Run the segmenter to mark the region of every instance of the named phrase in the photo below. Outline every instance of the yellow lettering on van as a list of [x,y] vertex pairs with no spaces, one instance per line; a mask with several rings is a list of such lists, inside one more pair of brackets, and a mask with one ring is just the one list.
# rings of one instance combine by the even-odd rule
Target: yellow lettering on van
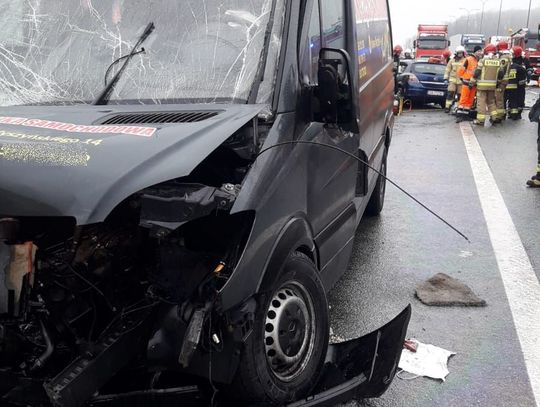
[[367,67],[361,67],[359,71],[359,75],[360,79],[361,79],[367,76],[368,72]]

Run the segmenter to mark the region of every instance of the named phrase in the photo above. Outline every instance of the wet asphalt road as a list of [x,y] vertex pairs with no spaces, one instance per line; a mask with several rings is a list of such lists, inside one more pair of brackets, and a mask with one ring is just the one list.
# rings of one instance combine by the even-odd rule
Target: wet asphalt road
[[[388,185],[385,207],[380,217],[364,219],[359,227],[349,269],[330,294],[331,316],[335,341],[363,335],[381,326],[400,312],[408,303],[412,304],[413,312],[407,336],[457,352],[449,361],[449,375],[444,383],[426,378],[407,380],[396,378],[387,392],[380,398],[348,404],[352,406],[427,406],[536,406],[534,400],[508,302],[495,259],[462,136],[454,118],[438,110],[424,112],[414,111],[400,116],[395,125],[393,143],[389,154],[388,169],[390,177],[469,236],[470,244],[394,188]],[[536,273],[540,278],[540,189],[528,189],[524,182],[535,173],[537,156],[536,147],[537,125],[526,120],[526,111],[523,120],[491,128],[474,127],[474,131]],[[468,284],[488,304],[485,308],[427,307],[414,297],[415,285],[441,271]],[[540,93],[537,87],[528,94],[529,103]]]

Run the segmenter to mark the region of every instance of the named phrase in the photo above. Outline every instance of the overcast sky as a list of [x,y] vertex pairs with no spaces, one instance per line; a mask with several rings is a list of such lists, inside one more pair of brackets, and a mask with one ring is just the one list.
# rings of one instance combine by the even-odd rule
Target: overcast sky
[[[474,13],[473,9],[482,10],[482,0],[389,0],[392,20],[394,44],[400,44],[404,43],[406,39],[414,35],[416,32],[418,24],[438,24],[445,23],[467,14],[467,11],[459,8],[465,8]],[[528,9],[529,4],[529,0],[503,0],[503,13],[505,9]],[[499,10],[500,0],[487,0],[485,3],[485,10]],[[539,0],[532,0],[532,7],[538,6]]]

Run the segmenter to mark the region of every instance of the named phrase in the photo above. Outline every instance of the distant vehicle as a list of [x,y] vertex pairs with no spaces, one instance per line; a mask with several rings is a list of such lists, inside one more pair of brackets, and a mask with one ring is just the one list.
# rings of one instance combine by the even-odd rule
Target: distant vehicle
[[444,80],[445,66],[443,64],[418,61],[407,66],[402,74],[398,75],[397,79],[398,83],[398,88],[404,98],[410,100],[414,103],[422,104],[435,103],[444,106],[447,94],[447,86]]
[[511,39],[511,37],[509,36],[489,36],[485,44],[486,45],[491,44],[495,45],[499,43],[501,41],[505,41],[510,43]]
[[473,53],[475,46],[479,46],[484,47],[486,40],[485,36],[482,34],[457,34],[450,37],[450,50],[453,54],[458,46],[463,46],[468,53]]
[[510,43],[512,47],[515,46],[520,46],[525,51],[524,56],[527,61],[528,59],[528,64],[527,68],[530,69],[532,79],[538,80],[540,76],[540,25],[537,33],[532,33],[526,28],[521,29],[512,34]]
[[424,59],[426,60],[430,57],[441,57],[444,51],[449,49],[450,42],[448,39],[448,25],[424,25],[420,24],[418,28],[417,38],[414,43],[416,59]]

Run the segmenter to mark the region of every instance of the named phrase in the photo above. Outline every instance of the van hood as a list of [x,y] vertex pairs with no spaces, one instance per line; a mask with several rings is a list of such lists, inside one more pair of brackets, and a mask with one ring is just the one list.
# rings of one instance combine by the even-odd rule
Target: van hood
[[[21,106],[0,108],[0,216],[73,216],[79,224],[102,222],[115,206],[134,193],[153,185],[190,174],[196,166],[229,137],[261,112],[265,105],[206,105],[113,106]],[[180,123],[160,124],[166,113],[183,116]]]

